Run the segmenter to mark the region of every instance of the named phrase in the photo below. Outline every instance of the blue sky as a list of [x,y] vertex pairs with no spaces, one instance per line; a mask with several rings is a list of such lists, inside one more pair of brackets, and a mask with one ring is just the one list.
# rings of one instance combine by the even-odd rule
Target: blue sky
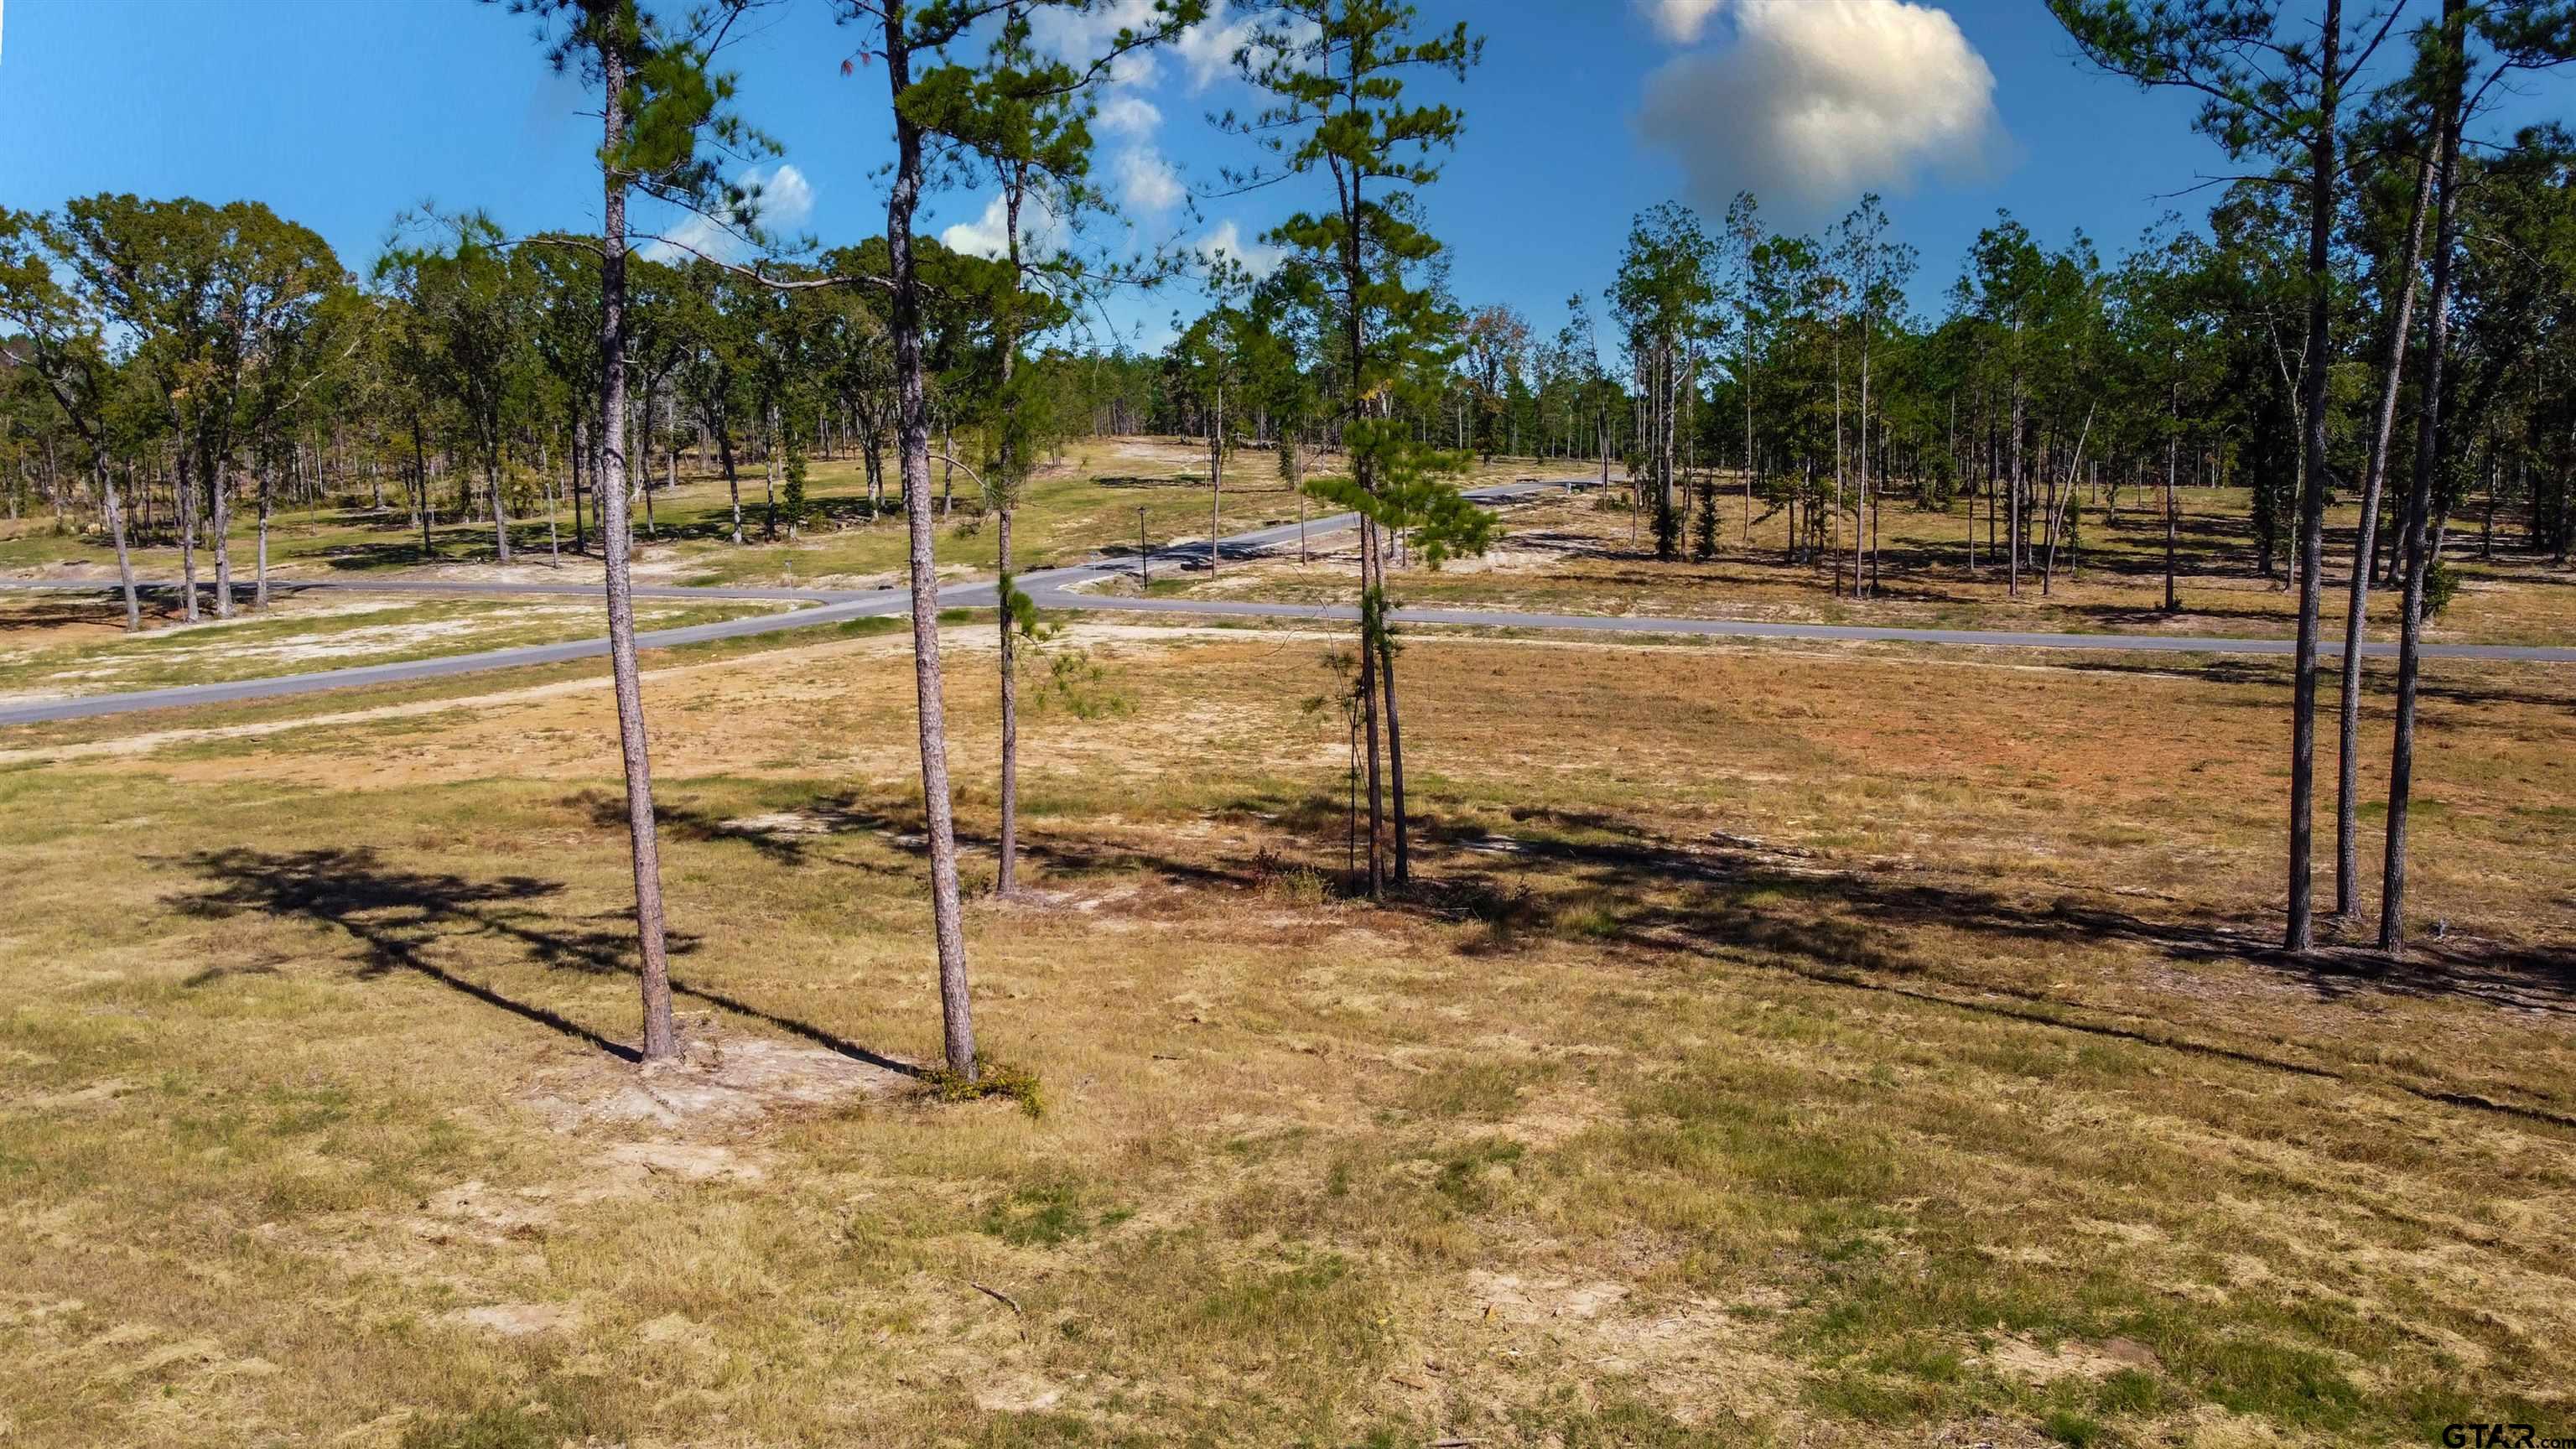
[[[2174,196],[2225,162],[2188,131],[2191,102],[2088,73],[2035,0],[1421,0],[1427,19],[1466,20],[1488,40],[1482,65],[1451,98],[1467,111],[1467,135],[1429,199],[1431,227],[1454,245],[1454,287],[1469,302],[1508,301],[1552,332],[1569,293],[1604,286],[1633,213],[1671,196],[1701,203],[1713,220],[1736,185],[1757,185],[1773,220],[1805,226],[1831,218],[1873,186],[1922,256],[1917,303],[1933,308],[1974,233],[2006,206],[2050,242],[2080,226],[2113,255],[2167,208],[2198,213],[2206,196]],[[261,200],[322,232],[355,270],[374,258],[397,211],[424,202],[486,209],[512,230],[596,224],[599,192],[587,158],[596,133],[578,84],[547,72],[525,19],[461,0],[7,0],[0,72],[0,205],[41,208],[96,190]],[[838,74],[859,35],[832,25],[827,0],[783,0],[729,51],[749,118],[783,142],[788,176],[766,167],[784,222],[836,244],[881,230],[888,122],[882,73]],[[1220,63],[1227,44],[1215,32],[1116,87],[1098,172],[1128,210],[1109,242],[1253,240],[1297,197],[1292,187],[1232,200],[1188,198],[1249,153],[1205,124],[1206,112],[1251,101]],[[1164,295],[1117,309],[1152,342],[1187,298]],[[935,199],[930,229],[975,224],[984,198],[953,192]],[[2556,110],[2555,91],[2518,100],[2517,115]]]

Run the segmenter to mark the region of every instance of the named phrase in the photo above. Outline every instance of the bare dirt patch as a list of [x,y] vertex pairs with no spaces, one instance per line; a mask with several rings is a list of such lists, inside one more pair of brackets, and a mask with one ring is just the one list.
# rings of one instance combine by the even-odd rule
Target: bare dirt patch
[[[549,1123],[566,1132],[608,1127],[702,1130],[747,1125],[778,1114],[833,1109],[890,1095],[912,1082],[905,1073],[820,1046],[788,1042],[743,1031],[717,1031],[711,1019],[703,1019],[684,1036],[679,1058],[638,1068],[604,1057],[550,1073],[530,1092],[529,1102]],[[726,1153],[629,1145],[608,1149],[606,1160],[641,1172],[697,1181],[718,1177],[755,1178],[759,1173]]]

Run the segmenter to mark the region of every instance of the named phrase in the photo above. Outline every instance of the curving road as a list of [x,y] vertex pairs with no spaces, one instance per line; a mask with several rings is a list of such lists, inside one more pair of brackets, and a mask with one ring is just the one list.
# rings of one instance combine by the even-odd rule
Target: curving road
[[[2287,656],[2294,641],[2277,639],[1965,630],[1684,618],[1404,608],[1393,613],[1398,622],[1427,625],[1604,633],[2123,652]],[[0,706],[0,727],[420,680],[603,656],[608,642],[603,638],[283,676]],[[798,606],[785,611],[638,635],[639,648],[663,648],[906,612],[909,591],[895,587],[871,590],[637,585],[637,597],[782,602]],[[1042,608],[1222,618],[1356,620],[1357,609],[1339,606],[1236,600],[1097,595],[1083,588],[1139,572],[1132,557],[1031,572],[1018,581]],[[597,585],[417,580],[349,581],[271,580],[272,592],[332,591],[462,596],[599,596]],[[2427,644],[2425,658],[2576,665],[2576,647]],[[1228,536],[1217,544],[1220,559],[1247,560],[1294,542],[1300,526],[1291,522]],[[1500,504],[1590,483],[1586,480],[1496,485],[1468,491],[1477,502]],[[1146,557],[1154,568],[1174,572],[1206,566],[1208,546],[1204,541],[1156,550]],[[994,603],[994,584],[979,582],[942,589],[942,605],[970,608]],[[112,581],[0,580],[0,590],[97,591]],[[1310,539],[1349,530],[1358,517],[1345,513],[1309,520],[1303,530]],[[2393,643],[2364,642],[2364,657],[2394,657]],[[2340,651],[2340,640],[2326,639],[2319,648],[2329,666]]]

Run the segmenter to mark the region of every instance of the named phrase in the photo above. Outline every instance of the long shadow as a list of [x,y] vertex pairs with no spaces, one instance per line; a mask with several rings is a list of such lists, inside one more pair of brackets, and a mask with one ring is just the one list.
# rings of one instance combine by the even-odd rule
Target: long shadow
[[[0,610],[0,634],[83,625],[95,626],[102,632],[121,632],[124,624],[121,598],[112,584],[91,592],[49,592],[40,596],[0,595],[18,606]],[[156,604],[153,613],[161,613]]]
[[[2126,659],[2090,656],[2063,662],[2059,667],[2074,671],[2155,675],[2190,674],[2215,683],[2279,687],[2288,683],[2291,661],[2283,655],[2260,658],[2218,658],[2197,662],[2180,655],[2147,659]],[[2418,680],[2420,697],[2463,706],[2518,704],[2561,709],[2576,703],[2576,694],[2513,688],[2493,682],[2498,675],[2485,670],[2473,684],[2452,673],[2429,674]],[[2396,692],[2394,661],[2367,661],[2362,674],[2362,693],[2369,698],[2393,697]],[[2446,727],[2485,723],[2471,717]],[[2336,661],[2334,650],[2325,653],[2330,666]],[[2493,727],[2519,729],[2519,725],[2499,723]]]
[[[361,979],[408,971],[623,1060],[639,1061],[638,1051],[552,1010],[516,1000],[489,986],[456,975],[430,958],[443,941],[480,935],[508,940],[541,966],[593,974],[634,975],[631,928],[622,913],[596,918],[598,925],[566,930],[535,905],[559,898],[566,887],[560,882],[517,874],[479,882],[454,873],[409,871],[385,865],[371,847],[330,847],[276,853],[238,847],[193,853],[180,862],[209,882],[207,889],[172,900],[184,914],[214,919],[253,914],[311,921],[344,930],[362,946]],[[878,1053],[819,1028],[673,977],[672,991],[801,1037],[849,1059],[909,1075],[921,1075],[918,1067]],[[667,937],[672,955],[688,955],[700,945],[697,937],[673,931]],[[222,976],[202,972],[189,983],[202,986]]]
[[[1680,885],[1687,893],[1675,905],[1635,907],[1627,931],[1642,946],[1659,939],[1783,946],[1783,923],[1745,899],[1825,897],[1864,921],[1892,927],[1944,926],[2008,940],[2046,944],[2133,942],[2184,960],[2242,962],[2303,982],[2330,1000],[2365,989],[2424,998],[2462,998],[2520,1010],[2576,1015],[2576,948],[2487,942],[2426,942],[2402,964],[2369,953],[2326,950],[2298,958],[2262,945],[2269,923],[2244,917],[2158,919],[2065,896],[2040,906],[1980,887],[1906,880],[1893,873],[1834,870],[1784,863],[1775,852],[1723,843],[1680,846],[1643,835],[1624,821],[1596,814],[1522,810],[1514,818],[1539,823],[1545,832],[1517,843],[1517,855],[1562,866],[1589,887],[1620,894]],[[1834,962],[1860,961],[1879,969],[1912,973],[1922,968],[1877,938],[1827,937],[1802,948],[1792,921],[1785,944]]]
[[[927,859],[927,841],[918,817],[908,820],[861,805],[853,794],[818,796],[811,804],[793,812],[795,824],[771,824],[761,817],[723,818],[684,803],[656,802],[657,821],[676,839],[741,843],[781,866],[801,866],[819,861],[880,875],[902,874],[902,869],[823,854],[820,845],[838,836],[873,835],[888,849],[914,861]],[[1174,884],[1205,886],[1254,884],[1261,878],[1259,869],[1198,865],[1134,848],[1068,840],[1037,830],[1024,830],[1019,843],[1019,855],[1063,877],[1147,869]],[[624,803],[596,794],[587,800],[594,825],[602,829],[626,829]],[[954,834],[961,849],[996,849],[995,838],[960,827]]]
[[[1507,837],[1421,818],[1417,864],[1438,868],[1442,877],[1394,898],[1393,908],[1449,920],[1482,919],[1494,939],[1579,909],[1582,936],[1641,953],[1698,955],[1719,947],[1750,949],[1804,980],[2321,1079],[2360,1080],[2334,1068],[2153,1029],[2070,1016],[2103,1009],[1999,981],[1952,981],[1905,950],[1906,929],[1935,925],[2032,946],[2132,941],[2181,960],[2233,962],[2293,980],[2329,1002],[2375,993],[2422,999],[2457,999],[2520,1012],[2576,1017],[2576,949],[2461,940],[2426,943],[2402,963],[2360,950],[2330,948],[2296,957],[2265,944],[2270,923],[2249,918],[2158,919],[2065,896],[2040,904],[1985,889],[1805,864],[1803,853],[1717,837],[1705,845],[1652,838],[1619,817],[1527,808],[1512,817],[1537,829]],[[1247,796],[1226,810],[1307,837],[1315,855],[1340,856],[1344,801],[1319,794],[1302,800]],[[2507,1102],[2424,1083],[2372,1075],[2369,1081],[2427,1100],[2576,1129],[2576,1116],[2551,1103]],[[1206,866],[1127,848],[1117,854],[1179,883],[1255,884],[1264,867],[1252,859]]]
[[488,562],[490,558],[488,543],[480,551],[464,545],[453,551],[435,544],[425,551],[415,534],[378,542],[333,545],[316,551],[315,555],[333,569],[346,572],[368,572],[451,562]]
[[[804,808],[774,816],[724,817],[681,800],[663,799],[655,802],[656,823],[667,837],[696,842],[743,843],[776,865],[796,867],[822,861],[869,873],[892,874],[888,867],[822,853],[822,846],[833,838],[864,834],[894,837],[902,828],[893,817],[861,806],[854,794],[819,797]],[[588,809],[591,824],[599,830],[623,832],[629,825],[624,801],[596,791],[583,791],[566,802]]]

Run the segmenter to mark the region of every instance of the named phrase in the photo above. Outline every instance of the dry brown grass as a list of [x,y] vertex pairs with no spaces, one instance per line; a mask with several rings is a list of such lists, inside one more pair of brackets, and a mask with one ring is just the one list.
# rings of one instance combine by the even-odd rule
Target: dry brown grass
[[[106,589],[94,594],[0,595],[0,701],[8,703],[347,668],[594,637],[605,630],[605,614],[598,600],[577,598],[453,599],[281,592],[265,612],[247,607],[233,619],[180,623],[173,598],[156,599],[152,624],[140,635],[125,634],[121,601]],[[647,600],[636,605],[637,624],[645,630],[684,627],[774,609],[775,605],[739,601]]]
[[[368,713],[365,699],[305,703],[310,723],[234,738],[97,722],[56,742],[156,733],[147,748],[15,759],[0,774],[0,1407],[15,1443],[781,1443],[1828,1443],[1866,1432],[1917,1442],[2388,1442],[2461,1417],[2571,1422],[2576,1306],[2560,1229],[2576,1199],[2569,680],[2549,670],[2434,671],[2418,896],[2449,932],[2411,967],[2271,955],[2285,715],[2268,665],[1416,638],[1405,655],[1424,891],[1388,909],[1339,900],[1341,745],[1311,636],[1099,629],[1080,637],[1121,709],[1034,711],[1026,729],[1032,899],[969,911],[986,1049],[1042,1080],[1047,1113],[929,1103],[901,1066],[936,1056],[902,641],[867,637],[650,676],[690,1059],[642,1078],[609,1051],[635,1024],[605,683]],[[967,827],[990,827],[989,682],[962,650],[952,693]]]
[[[2121,510],[2088,509],[2083,544],[2045,592],[2034,568],[2015,600],[1984,542],[1985,519],[1975,521],[1980,567],[1967,568],[1965,504],[1943,511],[1892,498],[1882,514],[1879,591],[1863,602],[1837,596],[1848,575],[1848,534],[1838,575],[1834,558],[1787,563],[1787,520],[1758,502],[1748,545],[1742,496],[1719,494],[1719,553],[1707,562],[1656,560],[1650,528],[1633,524],[1624,501],[1593,492],[1514,505],[1501,511],[1502,536],[1488,556],[1398,572],[1392,589],[1400,602],[1425,606],[1977,628],[2176,633],[2195,636],[2286,636],[2295,630],[2296,595],[2283,575],[2267,579],[2257,572],[2242,490],[2185,490],[2178,557],[2179,612],[2164,612],[2161,500],[2126,493]],[[2456,528],[2445,557],[2462,572],[2462,590],[2427,636],[2461,642],[2564,643],[2576,635],[2576,577],[2508,546],[2482,560],[2475,533]],[[1351,602],[1356,596],[1356,558],[1348,539],[1326,539],[1302,569],[1294,554],[1222,572],[1213,588],[1200,578],[1196,591],[1243,597]],[[2338,635],[2356,509],[2339,506],[2328,520],[2329,632]],[[2387,638],[2396,620],[2394,595],[2379,589],[2369,611],[2376,637]],[[1516,472],[1556,480],[1570,475],[1525,464],[1479,475],[1492,482]]]

